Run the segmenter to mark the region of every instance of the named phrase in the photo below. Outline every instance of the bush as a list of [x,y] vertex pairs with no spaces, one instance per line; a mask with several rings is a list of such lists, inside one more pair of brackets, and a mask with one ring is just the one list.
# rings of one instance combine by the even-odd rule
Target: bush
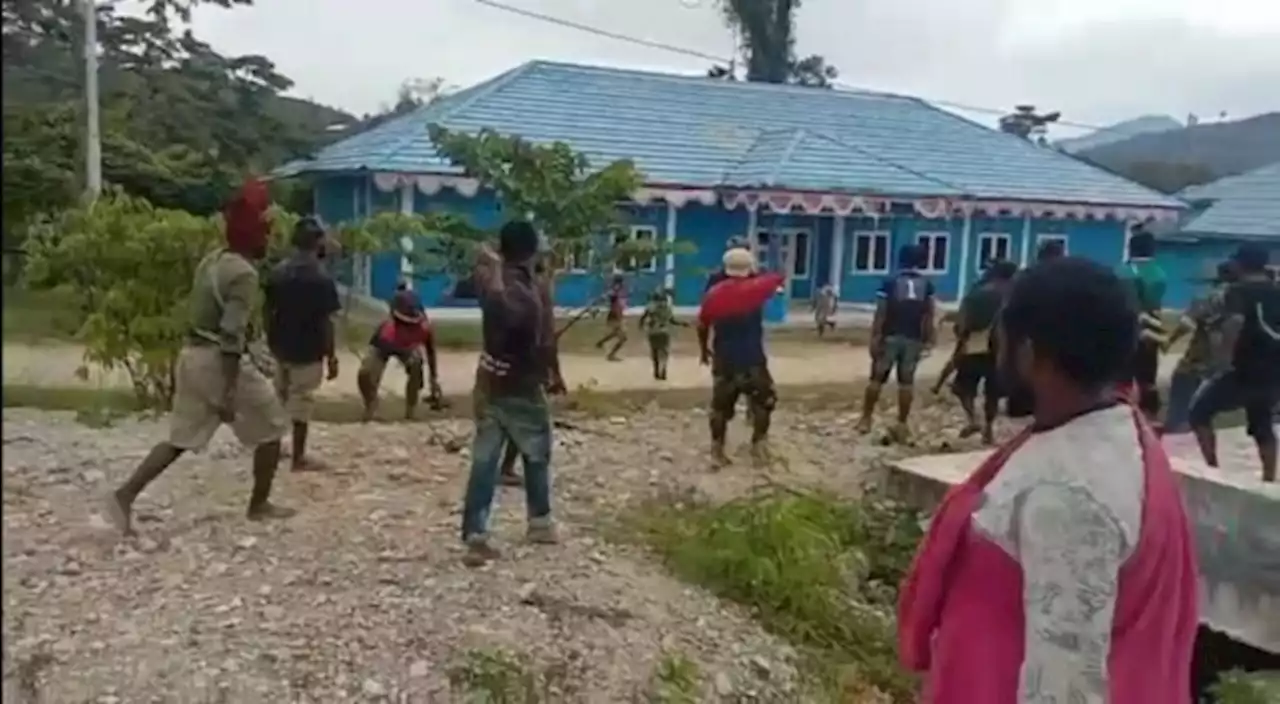
[[1259,672],[1251,673],[1235,670],[1223,674],[1211,690],[1213,697],[1217,704],[1273,704],[1280,701],[1280,671]]
[[907,570],[921,534],[918,515],[892,502],[874,496],[854,501],[823,494],[775,490],[715,506],[685,502],[649,504],[641,513],[640,526],[649,543],[677,575],[751,608],[765,627],[795,643],[808,654],[828,696],[866,696],[868,685],[897,701],[911,701],[917,688],[911,676],[897,666],[894,614],[897,586]]

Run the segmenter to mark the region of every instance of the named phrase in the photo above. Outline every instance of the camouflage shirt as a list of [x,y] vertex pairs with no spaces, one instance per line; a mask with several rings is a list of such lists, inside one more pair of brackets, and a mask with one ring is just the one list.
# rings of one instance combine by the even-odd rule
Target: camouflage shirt
[[1226,320],[1224,291],[1216,290],[1211,293],[1194,301],[1186,312],[1183,324],[1195,326],[1187,348],[1177,366],[1176,372],[1204,376],[1212,372],[1211,366],[1214,348],[1218,342],[1223,322]]
[[666,300],[648,302],[642,317],[642,327],[649,335],[669,334],[675,318],[673,308]]

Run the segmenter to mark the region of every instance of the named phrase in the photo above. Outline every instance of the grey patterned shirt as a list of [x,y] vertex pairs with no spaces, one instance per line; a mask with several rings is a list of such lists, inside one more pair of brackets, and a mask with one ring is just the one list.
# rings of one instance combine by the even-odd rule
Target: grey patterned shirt
[[1143,471],[1140,445],[1130,408],[1120,406],[1084,415],[1062,426],[1033,436],[1015,453],[986,491],[983,506],[974,514],[974,526],[1019,561],[1024,574],[1025,655],[1020,678],[1020,704],[1104,704],[1107,696],[1107,667],[1119,569],[1132,552],[1139,535],[1143,497]]

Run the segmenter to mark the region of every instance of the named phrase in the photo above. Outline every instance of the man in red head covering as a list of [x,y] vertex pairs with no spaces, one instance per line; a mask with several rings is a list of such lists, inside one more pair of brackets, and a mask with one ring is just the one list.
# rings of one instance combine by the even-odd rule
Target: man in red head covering
[[131,507],[139,493],[185,452],[203,450],[221,424],[230,424],[240,442],[253,448],[253,487],[247,513],[251,520],[287,518],[295,511],[272,504],[268,499],[281,452],[281,440],[289,428],[289,420],[270,382],[249,359],[247,352],[249,320],[260,282],[254,263],[266,254],[268,226],[265,219],[269,200],[264,183],[253,181],[247,183],[225,209],[226,246],[203,258],[196,270],[191,296],[188,338],[174,366],[175,392],[168,439],[154,447],[126,483],[114,492],[107,504],[110,517],[126,535],[132,534]]
[[390,317],[379,326],[370,339],[370,346],[364,357],[357,377],[358,387],[364,403],[364,421],[372,420],[376,412],[380,386],[387,365],[392,358],[398,359],[404,368],[407,376],[405,395],[405,417],[410,420],[415,417],[419,396],[424,384],[424,361],[429,377],[431,399],[438,403],[442,393],[439,385],[436,347],[431,326],[420,299],[406,284],[401,284],[392,299]]

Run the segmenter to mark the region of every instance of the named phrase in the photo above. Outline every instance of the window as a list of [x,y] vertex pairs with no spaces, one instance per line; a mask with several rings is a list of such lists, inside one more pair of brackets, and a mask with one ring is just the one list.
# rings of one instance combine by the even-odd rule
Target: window
[[1273,282],[1280,282],[1280,265],[1269,265],[1267,269]]
[[978,257],[977,262],[979,269],[985,269],[992,260],[1006,260],[1010,259],[1011,239],[1008,234],[998,233],[983,233],[979,236],[978,245]]
[[949,233],[922,233],[917,236],[917,243],[926,250],[926,265],[924,271],[932,273],[942,273],[947,271],[949,252]]
[[853,270],[857,273],[889,273],[889,248],[890,238],[888,232],[854,232]]
[[584,273],[590,269],[593,263],[593,253],[590,241],[580,241],[576,242],[563,242],[556,248],[558,257],[562,259],[563,270],[573,273]]
[[657,240],[657,232],[655,228],[646,226],[632,227],[631,235],[633,240],[647,245],[643,252],[638,252],[635,261],[635,269],[645,272],[657,272],[657,260],[655,248]]
[[1068,246],[1068,238],[1066,235],[1052,234],[1043,234],[1036,237],[1036,252],[1039,252],[1042,247],[1047,243],[1052,242],[1056,242],[1060,245],[1064,256],[1069,255]]
[[792,278],[804,280],[809,278],[810,251],[809,242],[809,231],[798,230],[784,234],[782,256],[784,261],[791,256],[791,274]]

